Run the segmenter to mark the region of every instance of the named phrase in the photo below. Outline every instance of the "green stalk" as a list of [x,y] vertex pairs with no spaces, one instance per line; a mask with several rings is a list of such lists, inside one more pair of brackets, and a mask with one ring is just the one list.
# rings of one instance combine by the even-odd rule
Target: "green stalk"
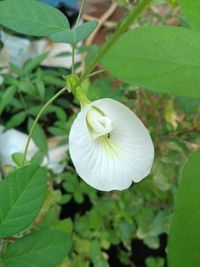
[[26,145],[25,149],[22,163],[22,168],[24,165],[25,161],[28,150],[29,145],[34,131],[37,124],[41,116],[48,106],[55,100],[63,93],[68,90],[67,89],[65,86],[64,88],[63,88],[56,94],[50,99],[49,100],[42,108],[37,115],[36,119],[35,119],[31,128],[30,131]]
[[82,0],[79,12],[78,17],[76,21],[75,28],[77,27],[80,21],[81,15],[82,13],[85,0]]
[[100,61],[115,43],[121,36],[129,27],[138,17],[143,11],[146,7],[151,1],[152,0],[141,0],[136,7],[132,9],[125,20],[121,25],[116,31],[110,39],[102,48],[93,61],[86,69],[82,76],[80,78],[75,87],[80,85],[87,77],[90,73],[97,65]]
[[72,45],[72,61],[71,74],[74,74],[74,70],[75,60],[75,47],[76,46]]
[[90,78],[94,76],[102,73],[106,71],[105,69],[101,69],[101,70],[96,71],[88,75],[87,78]]
[[[83,10],[84,2],[86,1],[82,0],[79,12],[78,17],[75,24],[74,28],[76,28],[80,22],[81,15]],[[74,45],[72,45],[72,63],[71,74],[74,74],[74,70],[75,58],[75,50],[76,46]]]

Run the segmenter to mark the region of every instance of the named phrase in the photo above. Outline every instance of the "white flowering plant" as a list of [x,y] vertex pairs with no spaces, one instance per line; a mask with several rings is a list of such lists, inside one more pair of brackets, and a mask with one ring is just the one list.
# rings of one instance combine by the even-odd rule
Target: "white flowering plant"
[[[68,133],[68,144],[71,163],[67,173],[63,172],[56,180],[66,179],[63,188],[81,204],[84,192],[97,207],[84,217],[78,219],[75,226],[74,246],[81,250],[79,259],[75,266],[89,266],[88,256],[95,266],[109,266],[99,244],[105,249],[121,240],[126,248],[130,249],[130,238],[135,230],[135,224],[138,224],[137,237],[143,239],[151,248],[156,248],[158,235],[165,231],[153,226],[144,225],[142,214],[151,218],[155,215],[145,208],[136,213],[130,191],[124,191],[116,195],[116,191],[121,191],[130,188],[135,191],[134,200],[140,202],[140,183],[145,177],[148,184],[149,175],[153,176],[158,186],[164,192],[169,185],[155,175],[160,171],[159,157],[155,156],[162,152],[156,150],[150,134],[159,142],[159,137],[144,125],[150,125],[143,116],[138,117],[133,110],[112,97],[114,93],[109,96],[105,94],[102,98],[93,100],[85,90],[87,79],[106,70],[115,78],[126,84],[147,90],[146,96],[154,113],[159,113],[159,101],[155,106],[153,98],[149,97],[148,90],[154,92],[157,98],[161,92],[166,100],[165,118],[173,129],[177,129],[178,119],[173,109],[173,97],[184,97],[200,99],[199,61],[200,25],[199,15],[200,9],[200,1],[178,0],[190,28],[166,26],[150,26],[130,30],[143,11],[151,4],[151,0],[141,0],[134,4],[122,22],[104,45],[100,47],[83,72],[78,75],[75,66],[75,56],[79,43],[91,35],[98,25],[95,21],[79,24],[84,2],[83,0],[75,27],[70,28],[68,20],[60,11],[36,0],[2,0],[0,4],[0,23],[3,27],[21,34],[39,37],[45,37],[54,42],[71,44],[72,71],[63,75],[64,87],[53,94],[41,108],[30,125],[29,135],[25,137],[22,133],[14,132],[17,141],[11,140],[14,166],[3,171],[3,178],[0,184],[0,267],[38,267],[71,266],[68,258],[72,245],[72,221],[68,219],[52,222],[53,213],[59,213],[58,201],[68,202],[68,200],[60,196],[60,192],[52,188],[52,173],[42,166],[42,160],[37,157],[30,157],[30,150],[34,148],[33,136],[38,133],[34,141],[44,147],[40,139],[43,134],[38,122],[51,105],[64,93],[72,96],[80,108],[73,121]],[[200,153],[198,149],[184,167],[182,172],[169,235],[168,263],[169,267],[200,266],[200,245],[198,237],[200,216],[199,207],[200,203],[199,192],[199,172]],[[92,235],[90,231],[97,226],[93,217],[102,219],[106,216],[106,223],[102,222],[103,233],[109,237],[110,243],[105,242],[106,239],[96,233]],[[2,132],[0,143],[0,153],[4,164],[12,165],[11,157],[7,163],[5,153],[7,133]],[[171,171],[170,162],[162,159],[163,169],[160,173]],[[10,104],[5,93],[1,112]],[[161,210],[153,223],[163,220],[164,216]],[[175,150],[181,152],[180,148],[174,147],[172,139],[168,151]],[[71,168],[75,169],[77,174],[83,181],[78,183],[76,175],[71,173]],[[104,214],[113,214],[119,218],[113,221]],[[13,96],[17,87],[8,87],[9,93]],[[112,231],[106,231],[106,225],[112,223]],[[103,68],[99,71],[94,70],[101,63]],[[104,194],[101,200],[97,200],[97,194]],[[124,212],[126,208],[121,203],[126,203],[129,213]],[[155,204],[164,196],[158,195]],[[89,252],[84,263],[84,252]],[[36,66],[44,56],[36,60]],[[119,229],[119,235],[111,233]],[[195,122],[195,131],[198,126],[199,121]],[[44,93],[39,85],[39,94]],[[120,201],[118,206],[115,202],[115,198]],[[28,111],[22,115],[26,118]],[[112,191],[109,196],[104,193]],[[145,264],[152,265],[150,260]],[[48,158],[48,150],[44,154]],[[169,94],[174,95],[169,100]],[[142,189],[148,195],[148,190]],[[149,117],[152,123],[157,124]],[[110,207],[104,203],[109,202]],[[90,249],[87,250],[88,241]],[[31,73],[25,73],[27,77]]]

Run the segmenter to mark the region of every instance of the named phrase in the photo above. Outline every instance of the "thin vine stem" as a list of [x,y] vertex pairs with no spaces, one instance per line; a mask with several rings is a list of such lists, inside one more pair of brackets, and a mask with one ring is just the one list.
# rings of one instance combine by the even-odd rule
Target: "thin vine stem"
[[[2,247],[1,255],[4,255],[5,252],[8,245],[8,240],[7,239],[3,240],[3,247]],[[0,267],[2,266],[0,265]],[[0,262],[1,263],[1,261]],[[1,260],[1,259],[0,259]]]
[[22,166],[23,168],[26,158],[26,154],[27,156],[28,149],[33,133],[38,122],[41,116],[48,106],[54,101],[63,93],[68,90],[67,89],[65,86],[64,88],[63,88],[50,99],[49,100],[41,109],[37,115],[30,130],[30,131],[27,142],[25,148],[23,157]]
[[86,77],[89,78],[90,78],[94,76],[102,73],[106,71],[105,69],[103,69],[93,72]]
[[[82,0],[79,12],[74,28],[76,28],[80,22],[81,15],[82,13],[85,0]],[[71,74],[74,74],[75,56],[75,50],[76,46],[74,45],[72,45],[72,61]]]
[[85,71],[80,78],[75,86],[75,87],[80,86],[80,85],[88,76],[93,69],[98,65],[100,61],[106,54],[115,43],[121,36],[129,27],[138,17],[144,10],[146,7],[151,1],[152,0],[141,0],[136,7],[132,9],[125,20],[121,25],[116,31],[110,39],[102,48],[96,56],[92,62],[86,69]]
[[74,74],[74,70],[75,60],[75,47],[76,46],[72,45],[72,61],[71,74]]
[[85,0],[82,0],[81,3],[81,4],[79,12],[78,17],[76,21],[75,28],[77,27],[80,22],[80,20],[82,13]]

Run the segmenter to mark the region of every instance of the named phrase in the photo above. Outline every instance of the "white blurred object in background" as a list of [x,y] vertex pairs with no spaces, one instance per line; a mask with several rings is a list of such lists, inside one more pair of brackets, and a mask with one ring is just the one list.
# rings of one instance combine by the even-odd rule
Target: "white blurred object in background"
[[[5,49],[8,56],[9,63],[17,65],[19,67],[23,67],[24,63],[29,59],[34,58],[46,52],[48,52],[47,58],[42,62],[41,66],[56,67],[71,68],[72,61],[71,58],[71,54],[72,50],[71,45],[62,43],[56,43],[52,42],[45,38],[38,40],[29,40],[29,39],[16,36],[1,31],[1,40],[4,44]],[[75,62],[80,61],[80,56],[75,54]],[[0,65],[2,61],[0,57]],[[68,56],[65,55],[68,54]]]
[[[4,127],[0,125],[0,164],[2,169],[4,169],[4,166],[16,166],[14,162],[12,160],[12,154],[17,153],[23,153],[29,136],[17,130],[13,129],[8,130],[4,132]],[[58,173],[62,172],[64,168],[64,164],[59,163],[66,157],[66,155],[68,149],[67,145],[60,146],[56,147],[57,144],[54,139],[54,145],[52,145],[52,139],[49,139],[49,150],[48,157],[46,156],[42,164],[56,173]],[[28,151],[27,156],[27,158],[29,161],[38,150],[38,148],[35,144],[33,140],[31,140]]]

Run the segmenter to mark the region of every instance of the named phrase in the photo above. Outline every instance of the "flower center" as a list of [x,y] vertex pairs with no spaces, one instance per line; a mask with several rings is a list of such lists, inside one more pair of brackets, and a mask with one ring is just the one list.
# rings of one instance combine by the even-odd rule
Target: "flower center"
[[92,107],[87,113],[87,117],[86,115],[88,125],[93,138],[96,139],[101,136],[108,134],[112,131],[112,122],[110,118],[103,114],[104,113],[94,107]]

